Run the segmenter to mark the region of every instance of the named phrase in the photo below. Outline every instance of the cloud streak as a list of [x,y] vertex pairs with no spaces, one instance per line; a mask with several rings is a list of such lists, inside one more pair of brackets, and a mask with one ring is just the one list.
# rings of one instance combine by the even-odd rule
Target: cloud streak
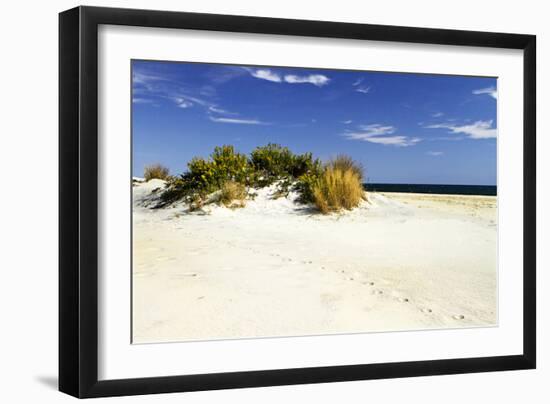
[[284,78],[285,82],[292,84],[298,83],[307,83],[312,84],[316,86],[321,87],[329,83],[330,79],[326,76],[319,74],[314,74],[305,76],[291,75],[285,75]]
[[497,95],[497,91],[495,87],[492,86],[490,87],[474,90],[473,89],[472,94],[477,95],[488,95],[495,99],[497,99],[498,93]]
[[370,86],[359,86],[355,91],[360,93],[367,94],[370,92],[371,88]]
[[497,137],[497,129],[492,127],[493,125],[493,120],[488,120],[486,121],[477,121],[471,124],[463,125],[454,125],[446,123],[440,124],[436,124],[425,126],[425,128],[432,129],[448,129],[450,133],[457,134],[462,134],[466,135],[469,139],[489,139]]
[[282,75],[270,69],[260,69],[244,68],[249,72],[252,77],[276,83],[301,84],[311,84],[320,87],[327,85],[330,81],[330,78],[321,74],[299,75],[292,74]]
[[342,135],[349,140],[363,141],[377,144],[400,147],[407,147],[415,145],[422,140],[417,137],[412,137],[395,134],[397,130],[395,127],[388,125],[372,124],[370,125],[365,125],[359,126],[359,130],[355,132],[347,132]]
[[268,123],[255,119],[243,119],[233,118],[219,117],[209,116],[209,119],[214,122],[221,123],[237,124],[254,125],[268,125]]
[[268,69],[259,69],[257,70],[251,70],[250,72],[252,76],[256,78],[265,80],[278,83],[282,82],[282,79],[280,75]]

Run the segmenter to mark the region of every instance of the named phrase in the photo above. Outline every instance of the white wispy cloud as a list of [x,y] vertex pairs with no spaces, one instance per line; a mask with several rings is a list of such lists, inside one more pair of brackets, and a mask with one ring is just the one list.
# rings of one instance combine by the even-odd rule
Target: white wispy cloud
[[251,75],[256,78],[278,83],[282,82],[282,79],[280,75],[268,69],[261,69],[253,70],[255,69],[251,69],[249,70]]
[[220,108],[216,106],[211,106],[207,109],[211,112],[224,115],[238,115],[238,113],[233,112]]
[[313,74],[304,76],[294,75],[285,75],[284,78],[285,82],[293,84],[298,83],[307,83],[312,84],[319,87],[323,86],[329,83],[330,80],[327,76],[319,74]]
[[363,125],[359,126],[359,130],[355,132],[347,132],[342,135],[350,140],[355,140],[364,141],[377,144],[388,145],[400,147],[404,147],[413,146],[422,140],[417,137],[412,137],[395,134],[397,130],[394,126],[377,124],[372,124],[368,125]]
[[134,84],[148,85],[152,82],[159,81],[167,81],[167,78],[160,76],[148,73],[141,71],[134,70],[132,73],[132,80]]
[[370,92],[371,88],[370,86],[359,86],[355,91],[357,92],[366,94]]
[[213,103],[205,99],[185,94],[182,94],[177,96],[173,98],[176,103],[180,103],[180,102],[184,101],[188,103],[195,104],[208,108],[215,105]]
[[209,119],[214,122],[223,123],[235,124],[256,125],[267,125],[268,123],[255,119],[241,119],[233,118],[219,117],[209,116]]
[[301,84],[303,83],[308,84],[312,84],[316,86],[321,87],[329,83],[331,79],[326,76],[321,74],[299,75],[292,74],[282,75],[279,73],[270,69],[266,69],[262,68],[258,69],[248,68],[243,68],[249,72],[252,77],[277,83]]
[[193,106],[195,104],[189,100],[185,98],[181,97],[174,97],[174,99],[173,99],[177,106],[181,108],[189,108]]
[[433,156],[440,156],[444,154],[442,151],[429,151],[425,153],[428,155]]
[[485,121],[477,121],[471,124],[463,125],[459,125],[446,123],[440,124],[436,124],[425,126],[425,128],[434,129],[448,129],[450,133],[459,134],[463,134],[472,139],[488,139],[497,137],[497,129],[492,127],[493,125],[493,120],[489,120]]
[[[162,77],[147,71],[134,70],[133,75],[133,103],[146,103],[150,96],[155,100],[167,100],[173,103],[178,107],[184,109],[195,107],[203,111],[210,121],[222,123],[226,123],[252,125],[270,125],[258,119],[236,118],[240,113],[229,111],[217,102],[216,96],[217,92],[214,86],[208,85],[197,87],[173,80],[168,77]],[[239,75],[246,74],[245,70],[252,74],[265,79],[274,79],[269,74],[269,69],[263,69],[255,70],[240,68],[221,72],[225,75],[223,80],[216,81],[218,84],[223,81],[227,81]],[[211,72],[209,78],[213,83],[218,76],[217,72]],[[157,105],[152,100],[152,104]]]
[[440,112],[436,112],[430,115],[434,118],[438,118],[444,116],[444,113]]
[[133,103],[138,104],[150,104],[155,105],[157,104],[156,101],[148,98],[134,97],[133,96],[132,101]]
[[409,138],[411,137],[403,136],[399,135],[400,136],[377,137],[363,140],[374,143],[385,145],[390,145],[392,146],[403,147],[413,146],[422,140],[417,137]]
[[207,71],[205,75],[213,84],[222,84],[232,80],[247,73],[241,67],[237,66],[226,66],[222,65],[211,68]]
[[475,90],[472,91],[472,94],[477,95],[483,95],[485,94],[490,96],[494,98],[495,99],[497,99],[497,89],[494,87],[493,86],[489,87]]
[[342,122],[342,123],[347,125],[352,123],[354,121],[350,120],[345,120],[340,122]]
[[371,88],[371,86],[360,85],[363,83],[364,79],[365,78],[360,78],[356,80],[352,83],[353,88],[354,87],[358,87],[354,90],[357,92],[366,94],[370,92]]

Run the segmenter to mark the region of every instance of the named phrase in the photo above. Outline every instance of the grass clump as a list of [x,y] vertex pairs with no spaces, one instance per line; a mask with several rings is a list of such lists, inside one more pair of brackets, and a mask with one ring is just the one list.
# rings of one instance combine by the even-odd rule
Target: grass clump
[[328,166],[333,169],[337,169],[343,172],[349,171],[355,174],[361,182],[363,179],[363,166],[355,161],[349,156],[340,154],[335,158],[329,162]]
[[246,188],[243,184],[236,182],[232,181],[228,181],[222,186],[219,199],[222,204],[227,207],[245,207],[245,200],[247,196],[247,192]]
[[160,164],[154,164],[152,165],[146,166],[144,169],[144,175],[145,181],[148,181],[152,179],[157,179],[166,180],[169,176],[169,169],[165,167]]
[[363,197],[363,186],[359,176],[353,170],[349,169],[344,170],[337,168],[327,166],[323,173],[314,185],[312,191],[314,203],[321,213],[325,214],[343,209],[351,209],[359,205]]
[[313,203],[320,212],[325,214],[343,209],[351,209],[359,205],[364,196],[364,191],[362,183],[363,175],[363,170],[362,166],[354,161],[351,157],[343,155],[339,155],[319,170],[313,171],[300,177],[296,188],[300,194],[300,200],[304,203]]

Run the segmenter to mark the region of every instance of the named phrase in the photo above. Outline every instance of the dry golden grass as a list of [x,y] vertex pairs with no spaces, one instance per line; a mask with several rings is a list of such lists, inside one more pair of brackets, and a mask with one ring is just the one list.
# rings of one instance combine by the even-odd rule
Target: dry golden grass
[[144,177],[146,181],[148,181],[152,179],[158,179],[165,180],[169,177],[169,172],[168,168],[165,167],[160,164],[155,164],[147,166],[144,169]]
[[223,186],[221,190],[220,198],[220,202],[227,207],[240,207],[240,208],[245,206],[245,199],[247,195],[246,187],[242,184],[232,181],[227,181]]
[[321,213],[325,214],[343,209],[351,209],[359,205],[363,198],[364,194],[361,178],[353,168],[349,167],[345,169],[335,168],[329,164],[319,179],[313,190],[314,203]]
[[363,166],[355,161],[349,156],[341,154],[335,158],[328,163],[328,167],[335,169],[341,170],[342,172],[346,172],[350,171],[356,175],[361,182],[363,178]]

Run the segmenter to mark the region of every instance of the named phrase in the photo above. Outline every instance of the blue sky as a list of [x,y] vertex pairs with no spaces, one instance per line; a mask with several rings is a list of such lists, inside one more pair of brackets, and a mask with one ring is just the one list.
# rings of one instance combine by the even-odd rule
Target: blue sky
[[173,174],[185,172],[188,161],[195,156],[207,156],[216,145],[232,144],[241,152],[248,153],[257,146],[272,142],[287,146],[296,153],[310,152],[324,160],[345,152],[364,165],[368,182],[393,183],[496,185],[496,127],[497,83],[495,78],[351,71],[322,69],[245,66],[147,61],[132,61],[133,174],[141,177],[145,164],[160,163],[168,167]]

